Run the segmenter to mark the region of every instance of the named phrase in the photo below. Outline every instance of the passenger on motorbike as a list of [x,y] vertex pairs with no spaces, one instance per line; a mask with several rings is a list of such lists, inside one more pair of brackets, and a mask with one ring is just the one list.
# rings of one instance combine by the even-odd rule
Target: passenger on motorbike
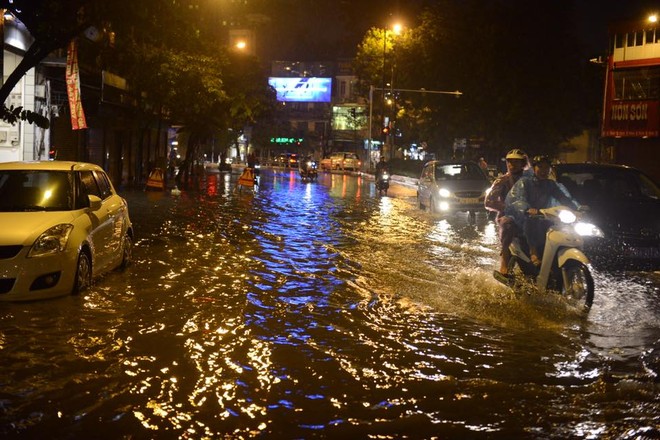
[[535,156],[532,161],[534,174],[530,176],[523,176],[514,184],[505,200],[505,215],[512,217],[517,226],[521,228],[529,246],[531,260],[536,266],[540,266],[540,261],[545,243],[545,236],[550,224],[547,220],[536,217],[541,209],[562,205],[577,210],[579,206],[570,196],[565,187],[550,178],[551,162],[548,156]]
[[525,170],[529,166],[526,153],[519,149],[513,149],[507,153],[506,158],[507,173],[497,178],[493,183],[490,190],[487,195],[484,202],[486,209],[496,213],[496,218],[501,246],[499,275],[508,276],[508,265],[511,254],[509,247],[513,239],[518,232],[518,228],[515,223],[512,217],[504,214],[505,208],[505,202],[507,195],[513,186],[520,178]]

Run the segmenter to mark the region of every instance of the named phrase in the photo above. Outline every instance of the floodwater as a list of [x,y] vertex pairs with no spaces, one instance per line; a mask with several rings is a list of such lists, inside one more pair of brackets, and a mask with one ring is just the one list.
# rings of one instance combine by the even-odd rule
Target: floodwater
[[234,191],[236,176],[210,174],[197,191],[184,191],[180,196],[140,191],[126,192],[137,236],[133,264],[127,271],[108,274],[82,295],[35,303],[0,304],[0,438],[98,439],[305,438],[432,438],[634,439],[660,438],[660,273],[596,274],[596,298],[589,314],[574,309],[556,294],[515,294],[492,279],[498,248],[494,225],[481,217],[471,226],[462,215],[444,220],[417,209],[413,190],[395,186],[386,197],[377,197],[372,181],[351,176],[323,174],[316,183],[302,183],[293,172],[263,170],[257,192]]

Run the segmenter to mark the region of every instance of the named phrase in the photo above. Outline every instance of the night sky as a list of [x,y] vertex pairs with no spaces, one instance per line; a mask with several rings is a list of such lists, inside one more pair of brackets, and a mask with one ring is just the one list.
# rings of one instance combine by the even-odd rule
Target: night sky
[[606,53],[608,41],[608,24],[617,21],[624,21],[643,18],[653,12],[660,13],[660,2],[648,0],[576,0],[576,20],[578,24],[578,29],[589,56],[595,56]]
[[[432,0],[325,0],[308,0],[292,3],[297,6],[269,11],[269,15],[273,14],[273,28],[269,29],[272,35],[264,35],[267,47],[268,59],[330,60],[340,57],[352,57],[355,53],[355,48],[370,27],[384,27],[394,17],[400,17],[407,21],[413,21],[424,4],[434,3]],[[606,54],[608,41],[608,24],[617,21],[641,18],[654,10],[660,12],[660,0],[575,0],[577,32],[585,49],[585,57],[593,57]],[[528,0],[537,3],[540,17],[545,2],[555,0]]]

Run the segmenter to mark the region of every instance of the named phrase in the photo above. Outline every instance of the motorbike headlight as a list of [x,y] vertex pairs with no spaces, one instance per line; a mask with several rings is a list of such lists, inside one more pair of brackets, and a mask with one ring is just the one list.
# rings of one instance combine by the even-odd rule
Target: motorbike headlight
[[388,179],[389,178],[389,174],[386,172],[385,171],[382,175],[383,180],[384,179]]
[[35,257],[57,253],[65,250],[73,225],[69,224],[60,224],[50,228],[43,233],[36,239],[27,255],[29,257]]
[[578,235],[583,236],[600,237],[600,238],[604,237],[603,231],[597,226],[591,223],[579,222],[574,225],[574,229]]
[[563,223],[570,224],[575,222],[577,218],[575,214],[573,212],[566,210],[560,210],[558,214],[559,220]]

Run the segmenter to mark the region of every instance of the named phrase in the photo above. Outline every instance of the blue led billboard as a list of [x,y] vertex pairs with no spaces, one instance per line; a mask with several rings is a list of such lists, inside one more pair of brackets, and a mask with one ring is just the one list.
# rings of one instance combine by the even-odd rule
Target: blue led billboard
[[303,77],[305,78],[277,77],[269,77],[269,85],[275,88],[277,95],[277,101],[284,102],[331,102],[331,78]]

